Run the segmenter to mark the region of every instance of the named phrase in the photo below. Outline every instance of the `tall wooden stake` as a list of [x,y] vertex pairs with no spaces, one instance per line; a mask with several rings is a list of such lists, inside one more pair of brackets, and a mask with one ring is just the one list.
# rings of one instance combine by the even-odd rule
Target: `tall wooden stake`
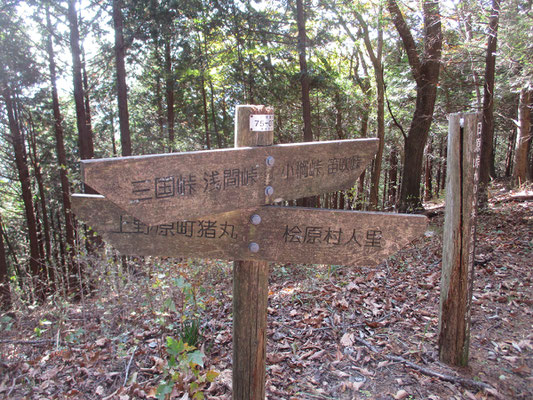
[[464,366],[468,364],[470,332],[470,318],[474,271],[475,231],[475,223],[477,211],[477,195],[479,180],[479,170],[481,139],[481,114],[452,114],[449,118],[448,147],[447,155],[446,202],[443,238],[442,267],[439,325],[439,354],[440,360],[449,364]]
[[[233,400],[261,400],[265,398],[265,378],[266,338],[268,289],[268,278],[269,274],[267,262],[247,261],[234,261],[233,278]],[[250,131],[250,114],[273,114],[273,109],[265,106],[256,106],[244,105],[236,107],[235,120],[235,147],[256,146],[267,146],[273,144],[273,131],[260,132]]]

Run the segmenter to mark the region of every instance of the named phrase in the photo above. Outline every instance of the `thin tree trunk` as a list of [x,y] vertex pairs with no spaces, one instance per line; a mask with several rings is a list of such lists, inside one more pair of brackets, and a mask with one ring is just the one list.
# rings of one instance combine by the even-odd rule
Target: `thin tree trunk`
[[516,144],[517,129],[513,129],[510,133],[509,135],[506,155],[505,164],[505,177],[509,178],[512,175],[513,167],[514,152]]
[[205,87],[205,85],[203,68],[202,66],[202,70],[200,73],[200,86],[202,98],[203,114],[204,125],[205,137],[205,145],[207,149],[211,148],[210,140],[209,127],[208,119],[207,102],[207,97]]
[[115,35],[115,53],[116,67],[117,85],[118,97],[117,95],[121,143],[121,152],[122,156],[128,156],[132,155],[131,137],[130,133],[127,94],[126,74],[125,65],[125,48],[123,30],[122,0],[113,0],[113,19]]
[[87,71],[86,69],[85,54],[82,43],[80,46],[81,50],[82,60],[81,64],[82,68],[83,87],[84,95],[84,102],[86,121],[86,125],[90,134],[91,139],[89,143],[90,147],[90,153],[93,154],[91,158],[94,157],[93,132],[92,128],[91,109],[90,105],[89,88]]
[[50,226],[48,217],[46,195],[40,163],[37,151],[36,140],[36,135],[31,114],[30,112],[28,116],[29,124],[28,137],[31,151],[30,154],[30,159],[32,163],[36,180],[38,185],[40,205],[42,214],[43,227],[44,241],[45,259],[50,265],[51,257],[51,249]]
[[[67,261],[67,252],[65,248],[65,243],[62,239],[63,235],[62,230],[61,215],[59,211],[57,211],[56,215],[58,227],[58,235],[60,239],[59,242],[59,251],[61,259],[61,264],[65,266],[64,270],[65,274],[64,273],[64,278],[68,283],[68,276],[69,270],[72,270],[71,266],[73,262],[73,258],[72,256],[74,252],[73,248],[70,248],[68,252],[68,264]],[[70,247],[70,245],[68,242],[68,236],[66,244]],[[67,224],[64,225],[67,226]]]
[[166,96],[167,114],[167,121],[168,137],[170,149],[170,152],[173,152],[175,148],[174,121],[174,81],[172,69],[171,39],[169,34],[165,39],[164,49],[165,63]]
[[304,142],[309,142],[313,141],[311,122],[310,84],[306,56],[306,41],[305,12],[303,2],[302,0],[296,0],[297,12],[298,40],[298,45],[297,43],[299,57],[301,90],[302,108],[304,127]]
[[429,201],[432,197],[433,192],[432,183],[432,168],[433,170],[432,159],[433,155],[432,154],[433,150],[431,138],[428,142],[426,154],[425,177],[425,198],[424,196],[425,201]]
[[43,278],[43,282],[48,283],[48,275],[46,267],[43,231],[41,221],[40,212],[37,200],[35,200],[33,204],[35,215],[37,233],[39,252],[39,258],[41,262],[41,271]]
[[513,178],[516,184],[521,185],[528,179],[528,155],[531,139],[531,125],[532,93],[528,88],[523,88],[520,93],[520,98],[518,116],[519,123],[518,134],[516,145],[514,165]]
[[[157,118],[159,130],[159,133],[161,140],[164,140],[164,113],[163,109],[162,88],[161,75],[158,70],[155,74],[156,103],[157,111]],[[159,47],[159,42],[157,39],[154,45],[155,59],[155,63],[158,67],[161,62],[160,58]],[[171,146],[168,146],[168,151],[171,152]],[[167,148],[165,145],[164,147],[166,150]]]
[[36,290],[36,294],[39,299],[44,300],[43,271],[42,272],[37,229],[37,223],[33,206],[30,177],[27,161],[25,148],[24,137],[15,118],[14,108],[11,91],[8,87],[4,85],[3,94],[8,118],[12,144],[14,149],[15,161],[21,185],[22,193],[22,198],[24,206],[27,225],[30,250],[29,266]]
[[59,101],[56,82],[57,81],[56,72],[56,68],[52,38],[52,26],[48,6],[46,11],[48,35],[47,36],[47,46],[52,96],[52,103],[54,119],[54,127],[56,143],[56,153],[61,185],[61,189],[63,212],[65,219],[65,225],[66,241],[69,251],[68,265],[65,265],[65,257],[62,253],[62,265],[65,266],[67,273],[64,278],[68,280],[68,271],[73,267],[74,245],[74,224],[70,198],[70,185],[67,172],[67,160],[64,142],[64,137],[62,123],[62,117],[59,106]]
[[336,118],[335,123],[335,130],[337,135],[337,139],[341,140],[346,138],[345,137],[342,125],[342,105],[341,100],[340,91],[336,91],[335,96],[335,114]]
[[9,282],[8,268],[6,254],[4,244],[3,224],[1,214],[0,216],[0,310],[5,311],[11,309],[12,305],[11,294]]
[[[378,150],[374,160],[371,176],[371,184],[369,204],[370,209],[376,209],[378,204],[380,178],[381,174],[382,160],[384,148],[384,133],[385,129],[384,122],[384,84],[382,59],[383,37],[383,30],[381,25],[382,7],[380,4],[378,14],[377,44],[375,50],[370,39],[370,33],[367,23],[357,11],[354,12],[359,24],[362,28],[365,47],[373,65],[377,91],[377,136],[379,140]],[[351,33],[344,23],[346,30],[355,42],[356,38]]]
[[391,150],[390,154],[390,158],[389,165],[390,163],[389,178],[389,190],[388,195],[390,204],[395,205],[397,201],[397,188],[398,166],[398,156],[396,147],[394,146]]
[[208,81],[210,89],[210,98],[211,112],[211,116],[213,124],[214,131],[217,143],[218,148],[222,148],[223,146],[222,142],[222,138],[219,132],[216,115],[215,109],[214,98],[214,90],[211,78],[209,76]]
[[80,155],[81,159],[91,159],[94,155],[94,151],[91,132],[89,128],[84,101],[84,88],[82,74],[81,52],[79,42],[79,36],[78,21],[75,6],[76,0],[69,0],[68,7],[68,16],[70,28],[70,43],[72,55],[73,69],[74,96],[77,120],[77,127],[78,131]]
[[488,187],[491,176],[494,177],[493,152],[494,126],[494,117],[493,113],[494,99],[494,89],[497,42],[497,34],[499,21],[500,5],[500,0],[492,0],[491,13],[489,21],[489,29],[485,63],[485,75],[483,105],[482,134],[481,158],[480,163],[480,183],[479,202],[482,207],[486,205],[488,198]]
[[[310,81],[307,67],[306,50],[306,20],[303,0],[296,0],[296,16],[298,32],[298,38],[297,45],[299,57],[300,75],[302,111],[304,127],[303,134],[303,142],[313,142],[312,123],[310,93]],[[300,205],[307,207],[315,207],[317,202],[315,196],[301,199]]]

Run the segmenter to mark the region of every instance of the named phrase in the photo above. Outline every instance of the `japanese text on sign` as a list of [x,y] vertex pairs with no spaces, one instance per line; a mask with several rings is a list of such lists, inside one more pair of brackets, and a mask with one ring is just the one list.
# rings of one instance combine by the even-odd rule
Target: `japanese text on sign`
[[132,193],[132,201],[137,202],[155,199],[161,199],[178,196],[194,196],[198,191],[209,192],[225,190],[232,188],[238,188],[242,186],[251,186],[257,182],[258,174],[257,166],[247,168],[239,168],[227,169],[220,171],[216,170],[204,172],[201,179],[197,178],[196,174],[178,175],[159,177],[148,179],[131,181]]
[[349,156],[347,157],[331,158],[327,160],[315,159],[306,159],[289,162],[282,166],[281,174],[283,179],[300,179],[311,178],[326,175],[333,175],[340,173],[352,171],[360,167],[361,163],[361,160],[359,156]]
[[161,224],[154,226],[148,226],[136,218],[130,216],[120,215],[118,222],[118,226],[114,233],[123,234],[137,234],[157,236],[176,236],[181,235],[189,238],[193,237],[211,239],[218,239],[225,238],[236,239],[237,235],[234,225],[230,224],[226,221],[208,220],[178,221],[171,223]]
[[341,228],[335,229],[331,227],[315,226],[303,226],[293,225],[295,226],[286,225],[283,236],[284,241],[287,243],[312,244],[313,245],[323,243],[329,245],[355,245],[359,247],[372,248],[381,248],[383,239],[381,230],[377,229],[369,229],[364,233],[358,233],[356,229],[346,232]]

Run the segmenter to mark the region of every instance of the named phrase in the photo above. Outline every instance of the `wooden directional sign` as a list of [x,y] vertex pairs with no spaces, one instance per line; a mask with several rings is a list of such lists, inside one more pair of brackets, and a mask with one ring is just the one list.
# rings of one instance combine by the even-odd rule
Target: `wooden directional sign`
[[377,151],[378,139],[373,138],[296,144],[287,144],[263,147],[252,147],[144,156],[86,160],[82,160],[82,171],[84,182],[131,215],[149,225],[165,224],[171,221],[189,219],[208,214],[212,215],[239,209],[247,208],[350,188]]
[[73,195],[73,208],[78,217],[90,225],[123,255],[186,257],[192,256],[206,258],[264,260],[286,263],[318,263],[348,265],[376,265],[406,245],[425,231],[427,220],[425,216],[371,212],[363,212],[292,207],[265,206],[184,220],[169,219],[157,225],[149,226],[129,215],[102,196]]

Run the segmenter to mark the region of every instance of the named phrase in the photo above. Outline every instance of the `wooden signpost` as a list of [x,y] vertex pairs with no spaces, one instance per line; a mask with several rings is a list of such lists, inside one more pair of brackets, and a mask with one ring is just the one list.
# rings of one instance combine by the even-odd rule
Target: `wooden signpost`
[[233,399],[252,400],[265,398],[266,323],[268,292],[268,261],[317,264],[376,265],[423,233],[427,223],[427,217],[414,215],[272,206],[276,202],[350,188],[376,152],[378,139],[362,139],[273,146],[273,110],[263,106],[238,106],[236,110],[235,149],[82,161],[84,182],[103,195],[73,195],[73,208],[78,217],[87,222],[123,255],[189,256],[241,260],[234,263],[233,324]]
[[202,258],[259,260],[286,263],[361,265],[369,266],[376,265],[424,233],[426,226],[426,217],[417,215],[395,214],[376,212],[359,212],[297,207],[264,206],[186,220],[171,220],[161,224],[149,226],[132,216],[102,196],[81,194],[72,196],[73,207],[78,217],[89,224],[100,235],[123,255],[179,257],[201,256]]
[[82,166],[83,182],[129,213],[149,225],[164,223],[174,219],[194,218],[208,213],[213,214],[330,192],[350,188],[377,151],[378,140],[373,138],[337,141],[253,147],[156,155],[84,160]]
[[477,198],[481,142],[481,114],[460,114],[450,114],[449,121],[445,210],[445,219],[443,231],[442,271],[439,322],[439,356],[442,361],[454,365],[466,366],[468,362],[470,331],[470,313],[473,287],[475,242],[477,207]]

